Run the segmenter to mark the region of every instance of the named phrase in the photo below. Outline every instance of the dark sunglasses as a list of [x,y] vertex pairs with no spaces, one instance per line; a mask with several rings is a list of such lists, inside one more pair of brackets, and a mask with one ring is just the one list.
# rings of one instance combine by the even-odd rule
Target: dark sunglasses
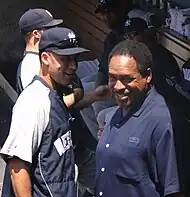
[[75,37],[74,39],[72,38],[65,40],[55,43],[50,44],[39,50],[44,51],[47,49],[53,48],[64,49],[78,47],[79,45],[78,46],[78,41]]

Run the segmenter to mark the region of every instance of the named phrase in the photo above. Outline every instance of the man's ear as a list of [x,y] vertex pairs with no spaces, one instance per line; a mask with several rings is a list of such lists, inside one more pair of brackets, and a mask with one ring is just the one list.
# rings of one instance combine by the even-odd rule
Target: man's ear
[[44,65],[48,66],[49,64],[49,54],[46,52],[42,52],[41,55],[41,60]]
[[41,34],[39,30],[33,30],[32,35],[33,33],[33,35],[36,39],[40,39],[41,38]]
[[149,67],[147,70],[147,80],[146,78],[148,85],[152,80],[152,71]]

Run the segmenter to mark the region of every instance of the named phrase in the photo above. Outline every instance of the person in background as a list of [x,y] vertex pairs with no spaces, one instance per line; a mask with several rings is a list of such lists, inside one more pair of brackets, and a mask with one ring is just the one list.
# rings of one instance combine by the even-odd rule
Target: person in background
[[97,147],[96,156],[96,196],[115,197],[119,196],[122,197],[130,196],[137,197],[149,197],[147,196],[161,197],[165,196],[170,197],[184,196],[179,192],[181,191],[177,165],[171,116],[170,112],[163,97],[157,92],[152,84],[152,73],[151,69],[153,62],[150,50],[142,43],[130,40],[125,40],[114,47],[109,57],[109,84],[114,94],[119,107],[105,127]]
[[28,86],[32,81],[34,77],[34,76],[39,74],[40,67],[39,56],[39,42],[44,31],[52,27],[57,26],[63,23],[63,19],[54,19],[51,13],[47,10],[39,8],[34,8],[36,9],[30,9],[25,12],[21,17],[19,21],[19,25],[20,31],[23,36],[25,40],[26,45],[24,54],[22,62],[19,64],[17,72],[17,90],[18,94],[20,94],[24,88]]

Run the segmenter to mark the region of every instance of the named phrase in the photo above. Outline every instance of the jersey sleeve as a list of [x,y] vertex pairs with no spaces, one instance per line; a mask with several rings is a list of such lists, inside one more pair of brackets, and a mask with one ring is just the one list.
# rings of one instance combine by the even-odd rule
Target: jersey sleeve
[[10,130],[8,137],[5,142],[1,150],[1,154],[4,159],[10,158],[14,156],[15,156],[27,162],[32,163],[32,157],[39,147],[41,142],[43,132],[47,126],[48,122],[48,116],[47,112],[44,107],[44,106],[39,100],[35,99],[34,100],[31,96],[27,97],[23,94],[21,94],[21,95],[18,99],[13,109],[12,119],[11,123]]

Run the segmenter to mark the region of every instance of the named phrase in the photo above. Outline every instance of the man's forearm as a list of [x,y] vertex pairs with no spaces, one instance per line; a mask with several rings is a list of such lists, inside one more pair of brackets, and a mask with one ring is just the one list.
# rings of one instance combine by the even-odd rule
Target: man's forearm
[[64,102],[68,108],[72,106],[75,102],[75,100],[74,93],[71,93],[71,94],[64,96],[63,97]]
[[18,158],[12,158],[14,159],[10,159],[9,164],[8,163],[9,167],[10,170],[12,183],[14,191],[16,197],[32,197],[31,181],[29,173],[29,167],[27,163],[23,161]]
[[81,88],[76,88],[72,91],[74,92],[67,95],[65,95],[64,94],[63,99],[67,107],[69,108],[76,103],[77,103],[83,98],[84,94],[83,89]]
[[79,108],[77,109],[81,110],[87,107],[92,104],[92,103],[96,101],[96,99],[94,93],[95,92],[91,92],[89,93],[83,97],[83,99],[75,105],[75,108]]

